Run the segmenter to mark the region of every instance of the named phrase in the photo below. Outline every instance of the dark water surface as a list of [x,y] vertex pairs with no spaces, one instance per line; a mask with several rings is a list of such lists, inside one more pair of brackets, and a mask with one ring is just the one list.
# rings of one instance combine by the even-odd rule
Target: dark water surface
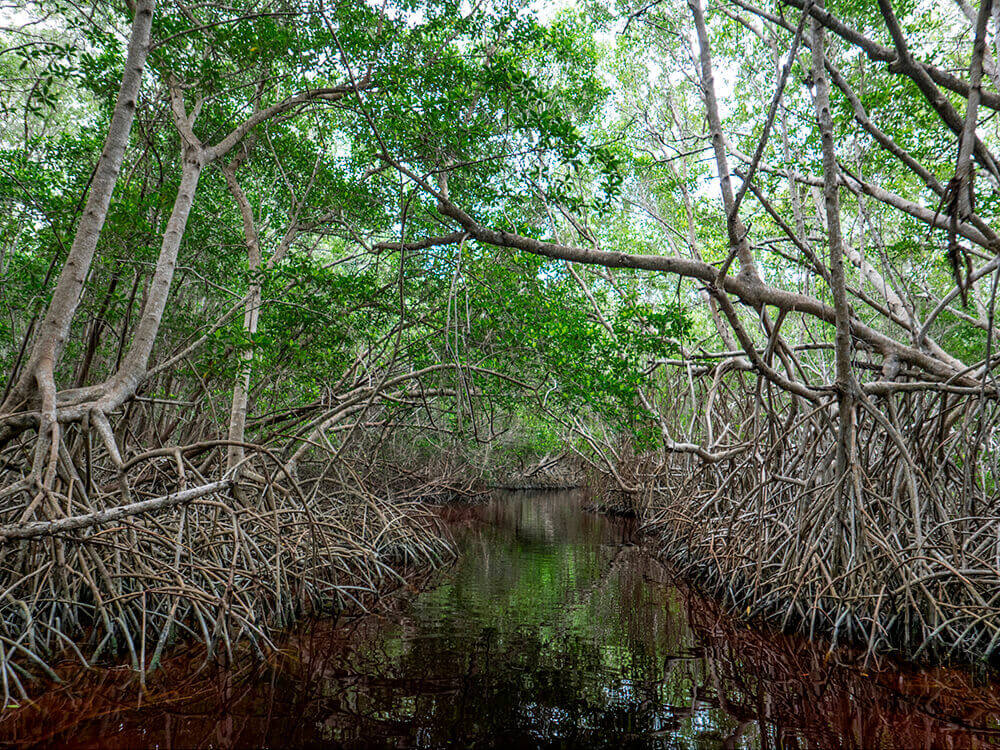
[[676,582],[632,540],[631,526],[582,511],[580,495],[572,493],[499,493],[486,507],[441,509],[461,552],[454,566],[435,573],[420,588],[396,596],[385,614],[338,623],[313,622],[287,637],[275,658],[239,669],[198,669],[199,654],[177,655],[167,662],[140,701],[129,669],[89,672],[0,718],[0,744],[105,747],[308,747],[851,748],[1000,747],[1000,686],[964,671],[869,663],[857,654],[746,627]]

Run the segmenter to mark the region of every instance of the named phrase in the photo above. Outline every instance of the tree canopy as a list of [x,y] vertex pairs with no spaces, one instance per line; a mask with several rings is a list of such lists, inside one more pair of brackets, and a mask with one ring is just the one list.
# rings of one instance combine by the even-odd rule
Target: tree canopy
[[[1000,625],[976,610],[997,584],[995,305],[1000,268],[998,143],[1000,5],[844,0],[591,2],[254,0],[227,2],[34,0],[0,8],[0,328],[3,539],[49,539],[68,517],[90,530],[109,512],[145,518],[150,497],[186,532],[173,492],[196,487],[237,507],[274,492],[291,514],[319,512],[318,493],[341,498],[362,486],[367,499],[419,495],[413,472],[490,482],[557,458],[574,461],[595,485],[627,497],[672,556],[754,594],[750,606],[877,644],[938,642],[973,654],[993,651]],[[31,549],[4,571],[14,580],[55,553],[40,541]],[[103,597],[80,551],[76,596]],[[904,620],[885,620],[888,601],[907,603]],[[178,606],[169,597],[158,604],[170,630]]]

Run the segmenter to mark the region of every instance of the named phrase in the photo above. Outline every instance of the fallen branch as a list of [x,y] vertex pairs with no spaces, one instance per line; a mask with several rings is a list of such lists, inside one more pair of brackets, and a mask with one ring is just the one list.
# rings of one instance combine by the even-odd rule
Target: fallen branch
[[35,522],[21,525],[14,525],[0,528],[0,542],[54,535],[59,533],[76,530],[147,513],[187,503],[215,492],[232,488],[233,480],[221,480],[198,487],[147,500],[137,502],[100,511],[56,520]]

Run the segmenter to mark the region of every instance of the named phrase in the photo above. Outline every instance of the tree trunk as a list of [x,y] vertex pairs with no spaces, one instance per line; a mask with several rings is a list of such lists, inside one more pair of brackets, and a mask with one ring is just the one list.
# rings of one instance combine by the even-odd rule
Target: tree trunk
[[141,316],[137,325],[131,346],[122,361],[121,367],[109,382],[108,389],[100,401],[101,410],[106,412],[119,406],[132,395],[145,374],[148,362],[168,299],[179,251],[203,166],[204,155],[199,149],[189,146],[185,148],[180,185],[162,241],[160,253]]
[[731,182],[730,172],[715,90],[711,53],[704,13],[699,0],[689,0],[689,6],[692,12],[698,37],[701,69],[701,80],[711,138],[727,221],[730,248],[739,261],[740,275],[749,281],[759,281],[759,276],[757,266],[747,239],[747,231],[739,217]]
[[137,106],[137,101],[150,44],[150,33],[155,0],[138,0],[129,43],[124,73],[104,146],[96,167],[87,201],[70,250],[58,280],[27,365],[0,409],[1,413],[11,413],[30,396],[37,382],[54,383],[52,375],[68,336],[71,324],[80,301],[121,168]]
[[854,522],[850,509],[852,486],[847,474],[853,461],[854,445],[854,400],[851,366],[851,315],[847,298],[844,259],[844,243],[840,221],[839,172],[833,136],[833,124],[830,109],[829,84],[825,65],[824,32],[822,25],[812,18],[813,81],[815,88],[814,102],[821,135],[824,187],[824,203],[829,246],[830,283],[835,311],[835,382],[839,403],[839,430],[836,451],[836,511],[839,523],[847,539],[846,550],[840,544],[842,536],[838,535],[836,548],[840,549],[840,559],[835,562],[841,570],[845,570],[854,551]]
[[[261,251],[252,208],[246,195],[236,179],[234,167],[226,167],[222,170],[230,191],[241,213],[248,255],[248,265],[250,280],[244,315],[244,332],[251,341],[257,331],[261,298],[261,286],[259,275],[261,268]],[[228,433],[228,439],[234,443],[229,446],[227,458],[227,470],[234,471],[237,477],[239,473],[239,467],[244,457],[244,447],[234,444],[244,442],[253,359],[253,348],[245,348],[240,356],[240,365],[234,386]]]

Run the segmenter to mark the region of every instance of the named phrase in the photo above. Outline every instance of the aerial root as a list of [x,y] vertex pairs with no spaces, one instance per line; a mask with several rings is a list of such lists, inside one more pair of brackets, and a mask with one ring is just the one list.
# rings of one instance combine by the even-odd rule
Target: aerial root
[[[999,415],[996,401],[975,396],[916,391],[895,394],[874,403],[863,397],[856,411],[855,458],[844,475],[836,476],[833,458],[837,433],[834,400],[813,408],[793,396],[736,375],[674,388],[673,393],[689,393],[691,404],[679,398],[665,418],[688,427],[687,439],[720,454],[733,449],[723,460],[706,461],[690,451],[638,456],[619,468],[640,491],[628,499],[643,520],[646,533],[672,562],[726,600],[740,615],[760,617],[779,626],[860,644],[872,651],[898,650],[922,658],[989,658],[1000,649],[1000,495],[996,483],[1000,454],[991,436]],[[711,426],[726,425],[724,433],[711,439]]]
[[439,563],[451,554],[437,519],[414,499],[388,499],[342,478],[343,466],[305,489],[265,447],[244,444],[256,468],[241,475],[238,486],[232,478],[209,480],[197,464],[209,452],[227,449],[227,441],[212,441],[151,451],[125,461],[112,453],[114,434],[102,430],[104,460],[76,466],[85,439],[66,445],[57,432],[46,450],[46,473],[41,481],[10,482],[0,514],[0,686],[5,704],[26,696],[26,680],[41,674],[56,678],[49,665],[52,657],[70,655],[85,666],[125,654],[140,676],[157,666],[168,646],[179,639],[201,641],[209,653],[232,657],[241,646],[263,654],[272,647],[272,630],[303,616],[370,606],[381,592],[397,584],[405,567]]

